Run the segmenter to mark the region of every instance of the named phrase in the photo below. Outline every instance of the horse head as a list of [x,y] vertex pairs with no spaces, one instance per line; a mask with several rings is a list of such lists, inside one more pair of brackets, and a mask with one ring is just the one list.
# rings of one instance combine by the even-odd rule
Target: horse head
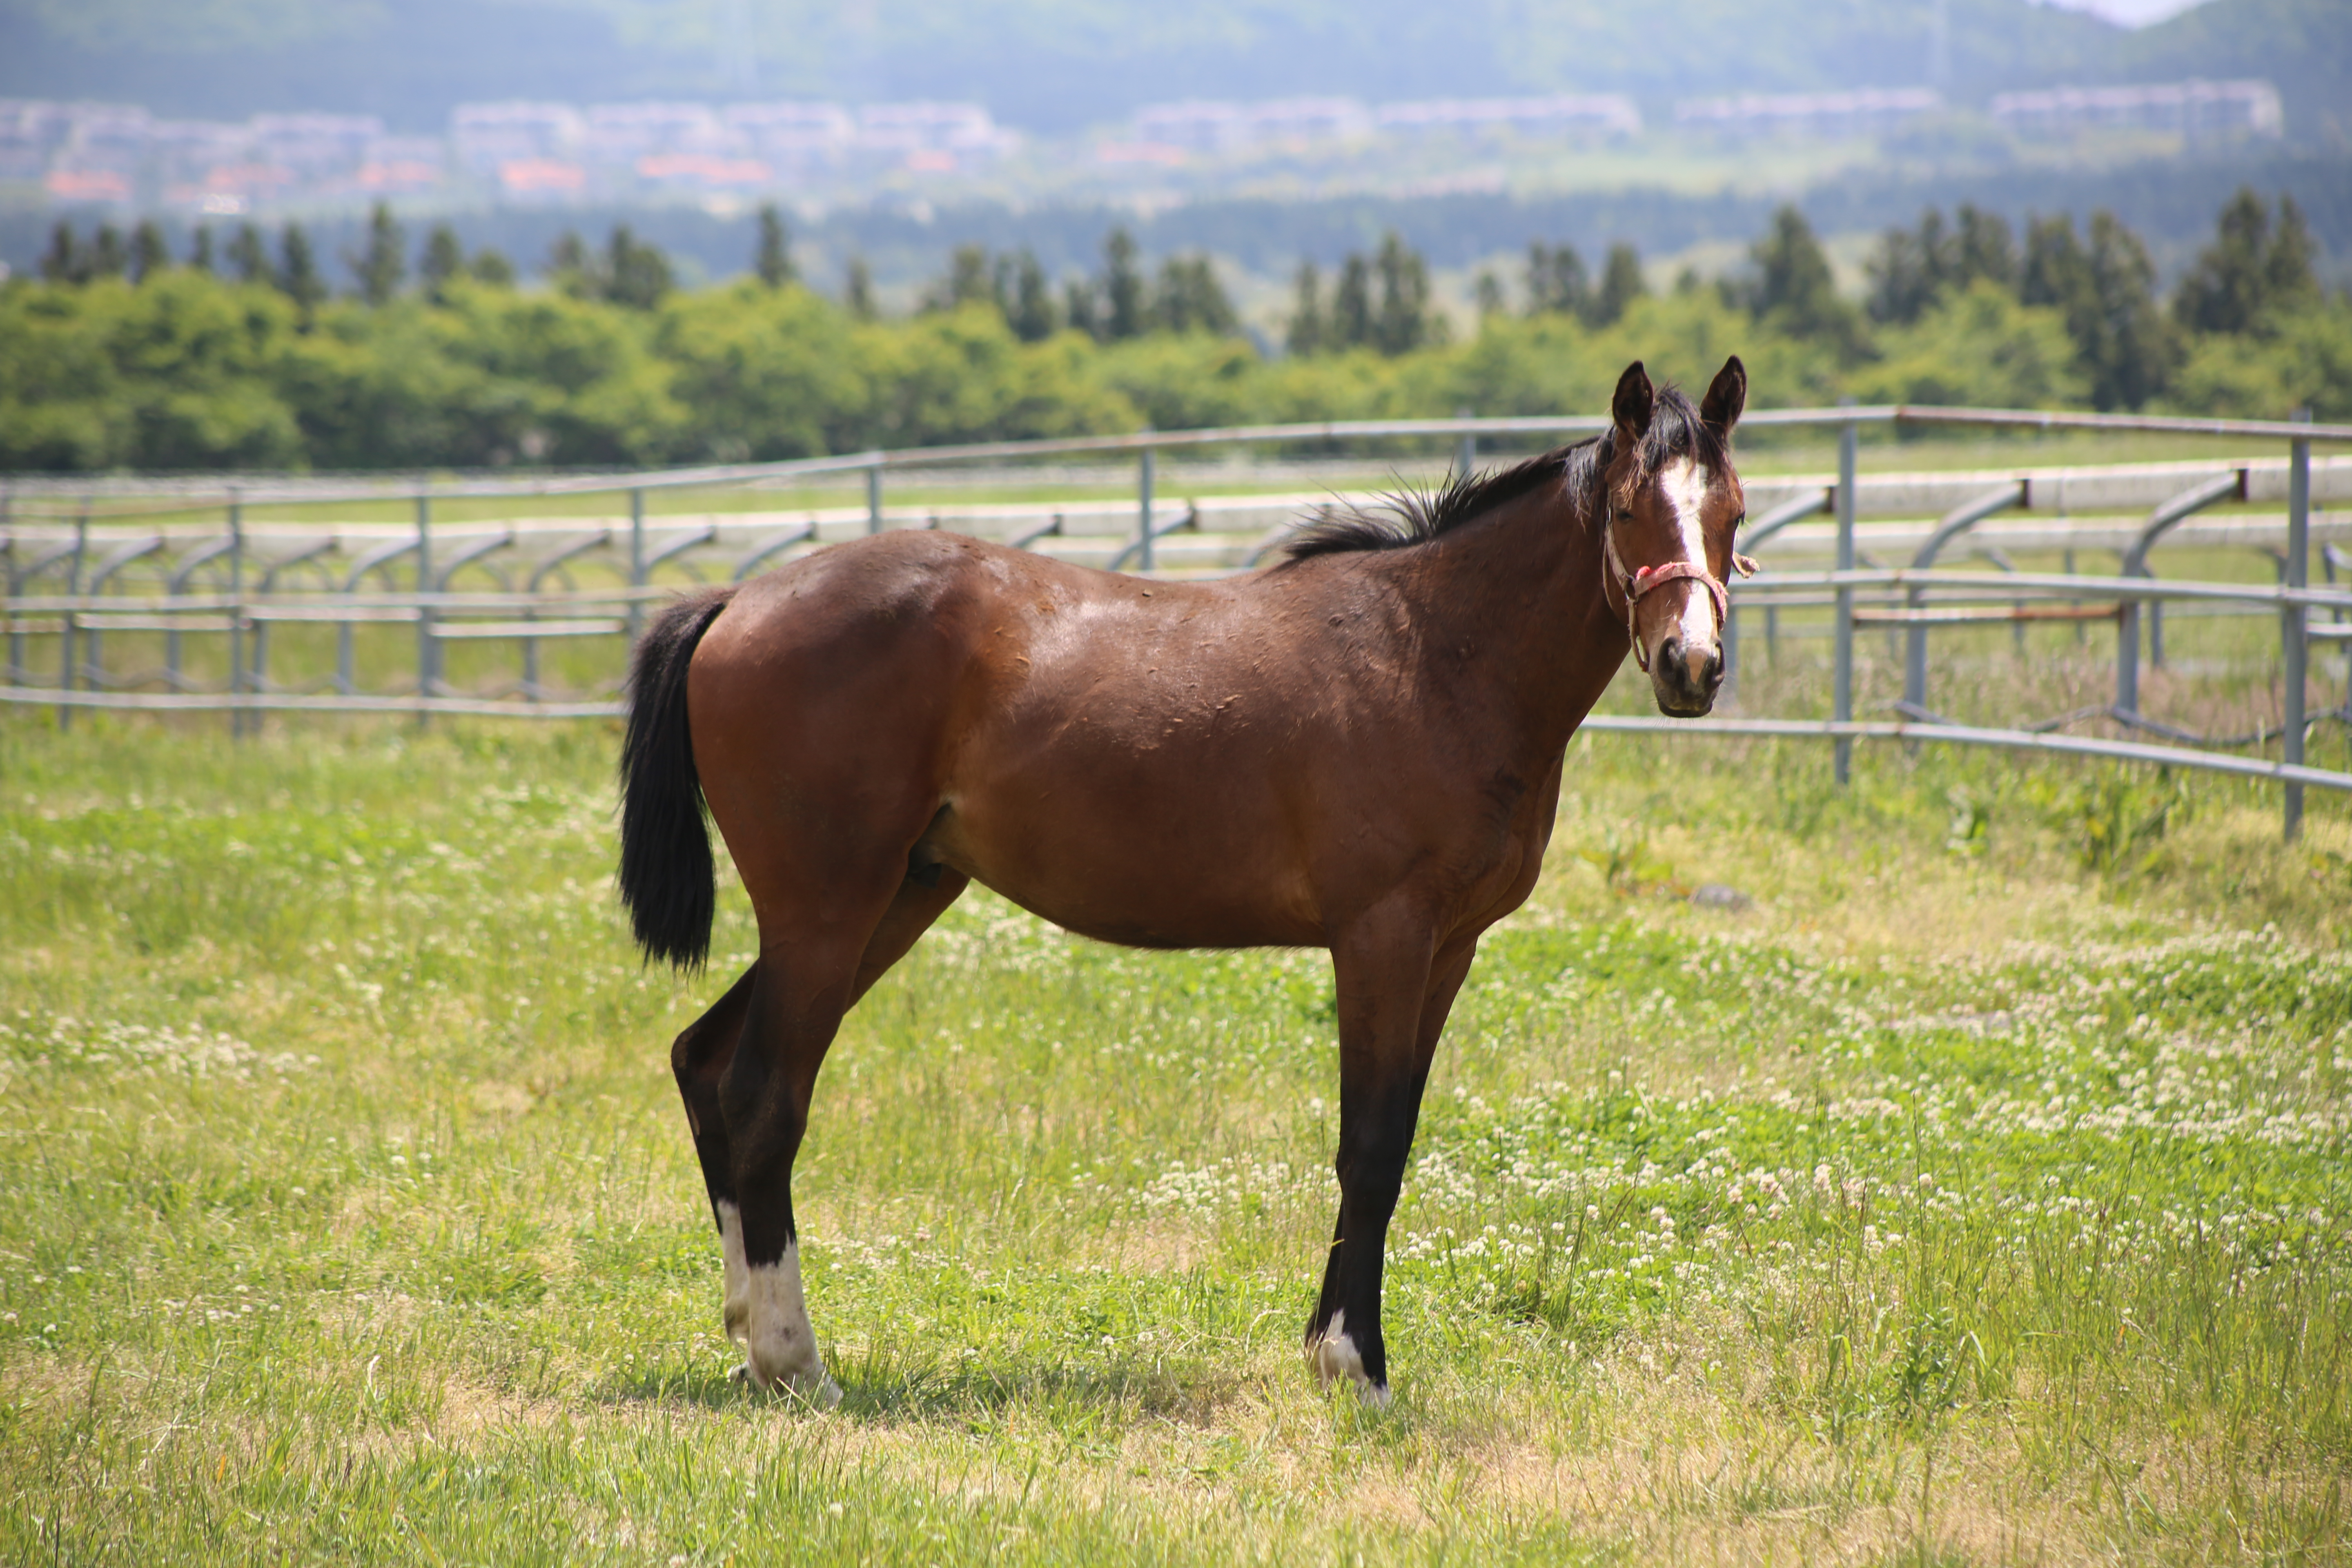
[[1639,361],[1625,369],[1612,400],[1601,528],[1606,589],[1611,607],[1622,615],[1638,663],[1650,677],[1660,710],[1673,717],[1698,717],[1709,712],[1725,675],[1723,637],[1728,615],[1727,581],[1735,569],[1744,574],[1754,567],[1734,549],[1736,530],[1745,515],[1744,491],[1730,458],[1729,435],[1744,406],[1747,376],[1737,356],[1727,359],[1696,409],[1674,387],[1655,388]]

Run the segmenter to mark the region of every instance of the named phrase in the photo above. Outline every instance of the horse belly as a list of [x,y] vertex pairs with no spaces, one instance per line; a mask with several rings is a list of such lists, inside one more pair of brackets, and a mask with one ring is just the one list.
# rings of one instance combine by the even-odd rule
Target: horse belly
[[1050,745],[1009,747],[960,769],[927,846],[948,864],[1063,928],[1104,941],[1149,948],[1317,944],[1324,929],[1292,798],[1265,760],[1207,742],[1162,742],[1140,747],[1116,728],[1091,737],[1081,723],[1064,728]]

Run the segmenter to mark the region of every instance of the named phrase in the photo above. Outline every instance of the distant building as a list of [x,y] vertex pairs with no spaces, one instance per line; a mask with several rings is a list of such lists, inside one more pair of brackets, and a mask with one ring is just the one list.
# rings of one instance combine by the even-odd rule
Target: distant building
[[2120,87],[2065,87],[2036,91],[2003,93],[1993,98],[1990,111],[1996,121],[2021,135],[2035,137],[2066,136],[2086,130],[2118,128],[2178,133],[2189,137],[2239,135],[2274,138],[2284,135],[2284,119],[2280,93],[2268,80],[2189,81]]
[[1685,101],[1675,105],[1675,124],[1686,130],[1717,132],[1738,135],[1775,134],[1833,140],[1881,133],[1941,110],[1942,97],[1933,89],[1921,88],[1801,94],[1751,94]]
[[451,115],[450,138],[451,153],[460,168],[478,174],[493,174],[503,165],[512,162],[567,158],[574,153],[583,138],[583,117],[572,106],[556,103],[510,101],[458,106]]
[[1149,106],[1135,114],[1132,137],[1137,143],[1197,152],[1220,153],[1292,143],[1318,143],[1356,140],[1371,134],[1378,125],[1372,111],[1359,100],[1344,98],[1297,98],[1250,102],[1192,100]]
[[1427,132],[1506,132],[1523,137],[1635,136],[1643,129],[1641,114],[1631,100],[1619,95],[1560,95],[1552,97],[1453,99],[1396,102],[1381,106],[1374,116],[1381,131],[1405,133]]

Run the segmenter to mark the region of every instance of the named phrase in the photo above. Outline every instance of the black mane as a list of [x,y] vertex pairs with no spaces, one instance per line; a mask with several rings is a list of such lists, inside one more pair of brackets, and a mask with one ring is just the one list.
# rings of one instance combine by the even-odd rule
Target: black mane
[[[1338,510],[1300,527],[1281,547],[1286,564],[1326,554],[1403,549],[1429,542],[1558,479],[1578,496],[1591,495],[1603,482],[1616,454],[1613,430],[1484,475],[1454,473],[1434,489],[1402,489],[1366,507]],[[1657,389],[1652,421],[1641,442],[1641,469],[1653,474],[1676,457],[1695,457],[1712,470],[1719,470],[1727,459],[1723,441],[1679,389],[1668,384]]]

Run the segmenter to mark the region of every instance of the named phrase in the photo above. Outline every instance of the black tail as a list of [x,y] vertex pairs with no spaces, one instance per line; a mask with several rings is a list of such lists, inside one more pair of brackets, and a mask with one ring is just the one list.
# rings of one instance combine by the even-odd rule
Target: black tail
[[733,595],[730,587],[677,601],[659,612],[635,648],[628,679],[628,719],[619,764],[623,796],[619,888],[638,943],[650,960],[666,960],[680,969],[699,969],[706,960],[715,907],[714,869],[702,795],[693,757],[687,699],[688,671],[698,643]]

